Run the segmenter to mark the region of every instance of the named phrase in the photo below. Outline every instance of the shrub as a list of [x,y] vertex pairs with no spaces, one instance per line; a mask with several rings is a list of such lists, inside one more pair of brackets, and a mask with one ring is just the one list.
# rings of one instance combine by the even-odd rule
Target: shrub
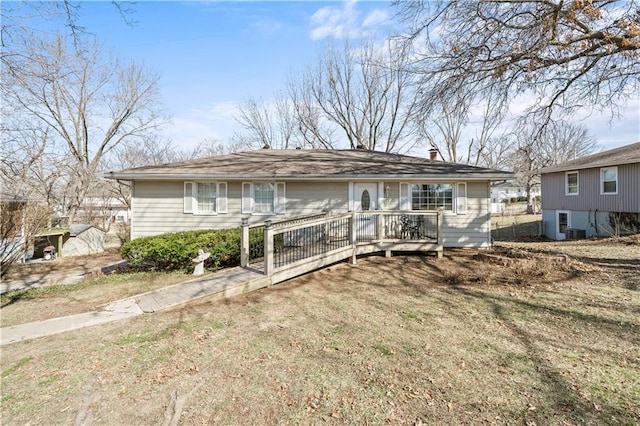
[[194,266],[192,259],[196,257],[200,249],[212,254],[205,262],[205,267],[209,269],[225,266],[238,265],[240,261],[240,228],[230,229],[178,232],[140,238],[127,242],[121,246],[121,255],[133,267],[142,269],[159,270],[191,270]]

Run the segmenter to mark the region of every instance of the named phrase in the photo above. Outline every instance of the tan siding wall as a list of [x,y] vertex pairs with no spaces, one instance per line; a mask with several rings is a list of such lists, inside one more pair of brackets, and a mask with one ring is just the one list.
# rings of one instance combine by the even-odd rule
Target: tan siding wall
[[618,166],[618,195],[600,195],[600,168],[579,170],[579,195],[565,196],[565,172],[552,173],[542,175],[542,209],[547,210],[580,210],[585,211],[592,210],[620,212],[640,212],[640,163]]
[[185,231],[197,229],[207,229],[239,226],[240,222],[238,216],[230,213],[239,209],[240,184],[228,184],[228,209],[229,213],[217,215],[196,215],[183,213],[183,193],[184,189],[183,182],[163,181],[135,181],[133,188],[133,194],[134,200],[132,212],[132,238],[159,234],[163,233]]
[[[210,215],[195,215],[183,212],[183,182],[161,181],[136,181],[133,187],[132,238],[154,235],[163,233],[185,231],[197,229],[231,228],[240,226],[241,218],[248,215],[241,215],[241,182],[228,182],[228,209],[226,214]],[[326,184],[311,182],[287,182],[286,189],[287,206],[285,215],[263,214],[254,214],[249,217],[250,224],[287,217],[318,213],[324,209],[328,209],[335,213],[342,213],[348,211],[348,182],[341,182]]]
[[287,182],[286,187],[287,209],[287,215],[296,216],[319,213],[323,210],[327,210],[335,214],[346,213],[348,210],[348,182]]
[[486,247],[490,246],[490,215],[488,205],[488,201],[490,193],[488,182],[469,182],[467,185],[467,213],[458,215],[444,213],[444,239],[443,243],[445,247]]
[[[183,213],[183,182],[159,181],[136,181],[133,187],[132,238],[138,238],[144,236],[197,229],[230,228],[239,226],[242,217],[241,210],[241,182],[228,182],[228,213],[216,215],[196,215]],[[251,215],[248,220],[251,224],[263,222],[264,220],[298,216],[317,213],[325,209],[335,214],[348,212],[348,182],[286,182],[286,213],[282,215]],[[461,215],[445,214],[445,247],[455,247],[488,246],[490,242],[490,218],[488,210],[489,187],[488,182],[467,183],[467,214]],[[384,188],[389,187],[389,195],[384,204],[384,209],[393,210],[398,209],[399,182],[384,182]]]

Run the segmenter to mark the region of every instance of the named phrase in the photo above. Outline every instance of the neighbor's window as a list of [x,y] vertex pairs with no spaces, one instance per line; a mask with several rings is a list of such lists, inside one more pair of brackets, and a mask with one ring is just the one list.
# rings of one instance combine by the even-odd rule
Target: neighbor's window
[[579,191],[579,181],[578,172],[567,172],[566,175],[566,192],[565,190],[566,195],[578,195]]
[[601,194],[617,194],[618,191],[617,187],[618,179],[617,167],[610,167],[606,168],[601,168]]
[[443,209],[449,211],[453,211],[453,184],[411,184],[411,210],[434,210]]

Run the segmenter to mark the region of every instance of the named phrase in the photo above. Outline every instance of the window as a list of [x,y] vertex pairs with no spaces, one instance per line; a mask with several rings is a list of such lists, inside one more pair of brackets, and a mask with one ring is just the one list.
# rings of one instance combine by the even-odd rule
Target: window
[[227,184],[223,182],[184,182],[184,198],[183,209],[184,213],[201,214],[211,214],[226,213],[227,197]]
[[467,182],[460,182],[455,184],[451,183],[440,183],[436,184],[432,183],[399,183],[399,210],[440,210],[440,209],[458,214],[467,214]]
[[443,209],[446,211],[453,211],[453,184],[411,184],[411,210],[434,210]]
[[254,212],[259,213],[272,213],[274,210],[274,187],[273,183],[254,183]]
[[203,213],[216,213],[216,196],[217,192],[216,183],[207,183],[197,182],[196,200],[197,204],[197,211]]
[[242,214],[249,214],[256,213],[263,214],[272,213],[281,214],[285,214],[285,205],[286,201],[285,192],[285,183],[281,182],[274,183],[272,182],[246,182],[242,184]]
[[617,186],[618,180],[617,167],[610,167],[606,168],[601,168],[601,194],[617,194],[618,190]]
[[370,203],[371,205],[370,199],[370,195],[368,190],[364,190],[362,194],[361,201],[361,210],[366,211],[370,210]]
[[579,195],[579,176],[577,171],[575,172],[567,172],[565,175],[565,195]]

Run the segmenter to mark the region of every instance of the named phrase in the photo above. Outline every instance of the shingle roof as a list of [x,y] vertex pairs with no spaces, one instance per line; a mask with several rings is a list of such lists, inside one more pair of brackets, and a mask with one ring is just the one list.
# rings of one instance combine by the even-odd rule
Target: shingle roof
[[541,174],[591,168],[597,168],[625,164],[640,163],[640,142],[636,143],[584,157],[559,164],[547,167],[540,170]]
[[171,179],[298,179],[304,180],[317,178],[328,179],[363,178],[429,178],[501,180],[513,178],[513,174],[508,172],[453,163],[434,161],[423,158],[364,150],[276,150],[266,149],[211,157],[181,162],[109,172],[103,175],[107,178],[128,180]]

